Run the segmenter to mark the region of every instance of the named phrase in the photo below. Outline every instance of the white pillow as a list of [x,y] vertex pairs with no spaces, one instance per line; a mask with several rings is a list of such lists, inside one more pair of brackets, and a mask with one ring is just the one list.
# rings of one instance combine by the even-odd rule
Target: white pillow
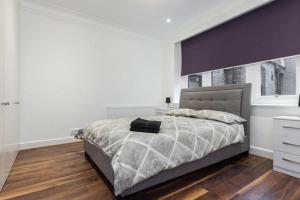
[[169,111],[165,114],[167,115],[176,116],[191,117],[192,117],[194,110],[190,109],[173,109]]
[[247,121],[241,117],[231,113],[221,111],[209,110],[203,110],[183,109],[173,109],[175,110],[171,110],[166,114],[169,115],[173,116],[192,117],[201,119],[205,119],[218,121],[223,122],[229,124],[240,123],[238,124],[243,123]]
[[193,117],[204,119],[214,120],[217,121],[223,122],[229,124],[240,123],[238,124],[246,122],[246,120],[242,118],[241,117],[231,113],[221,111],[209,110],[200,110],[198,111],[194,111],[193,113]]

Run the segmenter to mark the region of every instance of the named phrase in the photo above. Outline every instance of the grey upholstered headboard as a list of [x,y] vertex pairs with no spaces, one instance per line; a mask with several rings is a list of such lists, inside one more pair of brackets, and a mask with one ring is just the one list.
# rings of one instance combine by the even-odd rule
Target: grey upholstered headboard
[[188,108],[198,110],[202,110],[202,109],[223,111],[231,113],[238,115],[247,120],[245,124],[245,132],[249,137],[250,129],[250,123],[251,101],[251,84],[237,84],[233,85],[229,85],[213,87],[208,87],[188,89],[182,89],[181,92],[179,108]]

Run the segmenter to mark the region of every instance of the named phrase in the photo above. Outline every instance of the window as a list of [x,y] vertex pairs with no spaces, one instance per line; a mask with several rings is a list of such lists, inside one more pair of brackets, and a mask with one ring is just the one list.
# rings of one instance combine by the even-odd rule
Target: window
[[292,56],[268,61],[258,62],[236,67],[205,72],[182,77],[182,87],[187,87],[191,88],[200,87],[218,86],[230,84],[252,83],[252,95],[251,100],[254,105],[296,105],[298,102],[298,95],[300,92],[300,55],[295,56]]
[[296,95],[296,67],[297,63],[295,57],[290,57],[292,58],[279,59],[262,63],[261,66],[261,96],[269,96],[290,95]]
[[193,88],[202,87],[202,76],[200,75],[189,75],[188,78],[188,88]]
[[241,84],[246,82],[246,71],[244,66],[242,67],[238,67],[226,69],[224,69],[212,71],[211,76],[212,86],[217,86],[231,84]]

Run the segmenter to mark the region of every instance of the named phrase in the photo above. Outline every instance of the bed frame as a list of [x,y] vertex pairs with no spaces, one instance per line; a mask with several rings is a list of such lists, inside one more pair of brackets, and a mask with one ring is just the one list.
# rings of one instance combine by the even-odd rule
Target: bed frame
[[[237,85],[231,85],[212,87],[207,87],[192,89],[182,89],[181,92],[179,108],[188,108],[197,110],[206,109],[222,111],[233,113],[238,115],[247,120],[248,121],[244,124],[245,132],[245,137],[243,143],[234,144],[221,149],[210,154],[198,160],[185,164],[179,166],[175,168],[163,171],[139,183],[122,193],[121,197],[127,196],[145,189],[159,184],[176,178],[203,168],[227,159],[249,151],[250,147],[250,115],[251,107],[250,103],[251,93],[251,84],[241,84]],[[96,166],[103,174],[112,186],[114,182],[114,174],[111,164],[111,160],[103,151],[87,141],[84,142],[86,155]]]

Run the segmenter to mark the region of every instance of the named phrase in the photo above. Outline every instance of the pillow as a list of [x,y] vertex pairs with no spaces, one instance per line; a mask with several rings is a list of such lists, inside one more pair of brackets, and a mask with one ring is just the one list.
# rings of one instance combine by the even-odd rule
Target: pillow
[[194,110],[190,109],[173,109],[169,111],[166,113],[166,115],[177,116],[192,117],[193,113]]
[[210,110],[202,110],[198,111],[194,110],[193,113],[192,117],[203,119],[207,119],[212,120],[223,122],[229,124],[240,123],[238,124],[246,122],[246,120],[242,118],[241,117],[234,114],[220,111]]
[[238,124],[246,122],[246,120],[234,114],[221,111],[209,110],[199,110],[199,111],[191,109],[173,109],[166,113],[166,115],[177,116],[187,117],[191,117],[195,118],[212,120],[219,121],[224,123],[231,124],[238,123]]

